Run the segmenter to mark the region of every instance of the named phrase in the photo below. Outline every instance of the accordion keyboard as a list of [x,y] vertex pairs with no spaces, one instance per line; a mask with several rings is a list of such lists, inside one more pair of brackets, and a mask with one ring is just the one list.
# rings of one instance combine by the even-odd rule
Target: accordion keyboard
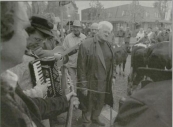
[[55,63],[55,59],[51,58],[46,58],[42,59],[38,59],[30,62],[29,65],[31,76],[32,81],[35,87],[37,85],[37,81],[38,83],[39,81],[42,86],[44,83],[48,84],[47,98],[48,97],[55,97],[60,96],[62,95],[61,84],[61,80],[60,76],[61,77],[58,72],[59,69],[58,68]]
[[41,84],[45,83],[44,82],[43,74],[41,65],[40,61],[38,61],[34,63],[33,66],[34,71],[35,75],[35,79],[36,81],[40,81]]

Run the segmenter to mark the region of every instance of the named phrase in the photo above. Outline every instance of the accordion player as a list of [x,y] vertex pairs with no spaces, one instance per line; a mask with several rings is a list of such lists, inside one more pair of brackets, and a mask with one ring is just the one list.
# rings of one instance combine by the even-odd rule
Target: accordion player
[[32,60],[29,64],[29,67],[32,79],[32,81],[35,87],[38,84],[35,82],[39,81],[41,84],[42,86],[44,83],[48,83],[49,85],[47,93],[47,97],[54,97],[61,96],[62,94],[61,83],[60,79],[61,80],[59,73],[60,70],[59,69],[56,65],[56,59],[53,57],[46,57],[44,58],[37,59],[33,61]]

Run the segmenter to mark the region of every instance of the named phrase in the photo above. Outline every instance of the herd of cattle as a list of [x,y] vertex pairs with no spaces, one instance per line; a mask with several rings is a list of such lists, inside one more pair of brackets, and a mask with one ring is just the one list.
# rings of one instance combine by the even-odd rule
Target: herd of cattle
[[[172,43],[167,41],[159,43],[153,44],[149,46],[145,44],[141,43],[135,44],[131,47],[131,62],[130,73],[128,76],[127,95],[131,95],[133,91],[135,91],[138,86],[139,88],[139,84],[141,88],[150,82],[154,82],[159,81],[170,79],[172,78]],[[119,74],[124,76],[125,72],[124,73],[125,68],[126,60],[128,56],[128,50],[129,47],[125,45],[120,46],[122,47],[115,47],[114,49],[115,63],[115,67],[116,69],[118,65],[119,67]],[[120,71],[123,70],[123,72]]]

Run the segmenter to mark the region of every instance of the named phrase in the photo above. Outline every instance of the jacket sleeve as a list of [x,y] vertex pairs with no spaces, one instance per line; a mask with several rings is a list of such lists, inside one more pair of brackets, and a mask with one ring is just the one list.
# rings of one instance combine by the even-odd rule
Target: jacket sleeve
[[67,100],[65,96],[60,96],[62,97],[50,98],[45,99],[39,98],[32,98],[32,100],[37,106],[41,114],[42,118],[42,119],[46,119],[52,117],[50,116],[58,115],[66,111],[67,111],[68,107],[68,105],[69,105]]
[[67,110],[69,106],[69,104],[67,100],[66,96],[62,96],[53,98],[45,98],[47,99],[39,98],[32,98],[25,95],[19,85],[18,85],[15,90],[17,94],[24,102],[27,106],[27,107],[31,113],[38,117],[38,116],[42,118],[40,119],[46,119],[52,117],[50,116],[58,115],[66,111],[67,111]]
[[41,48],[38,49],[34,51],[33,52],[40,58],[52,56],[54,56],[54,53],[50,51],[52,50],[44,50]]
[[[87,67],[87,53],[86,49],[82,43],[79,48],[78,56],[77,65],[77,78],[79,83],[78,84],[79,87],[87,88],[87,81],[86,83],[87,79],[86,77],[87,69],[86,71]],[[84,43],[86,43],[85,41]]]
[[69,44],[68,37],[67,35],[64,40],[63,45],[64,50],[68,49],[69,48]]

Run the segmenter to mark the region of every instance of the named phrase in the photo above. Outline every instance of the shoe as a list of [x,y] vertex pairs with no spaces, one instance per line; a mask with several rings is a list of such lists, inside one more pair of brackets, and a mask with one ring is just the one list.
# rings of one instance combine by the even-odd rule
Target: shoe
[[92,122],[101,126],[105,126],[104,122],[103,124],[99,119],[93,119]]
[[88,123],[84,123],[83,122],[82,127],[90,127],[90,126],[92,122]]

